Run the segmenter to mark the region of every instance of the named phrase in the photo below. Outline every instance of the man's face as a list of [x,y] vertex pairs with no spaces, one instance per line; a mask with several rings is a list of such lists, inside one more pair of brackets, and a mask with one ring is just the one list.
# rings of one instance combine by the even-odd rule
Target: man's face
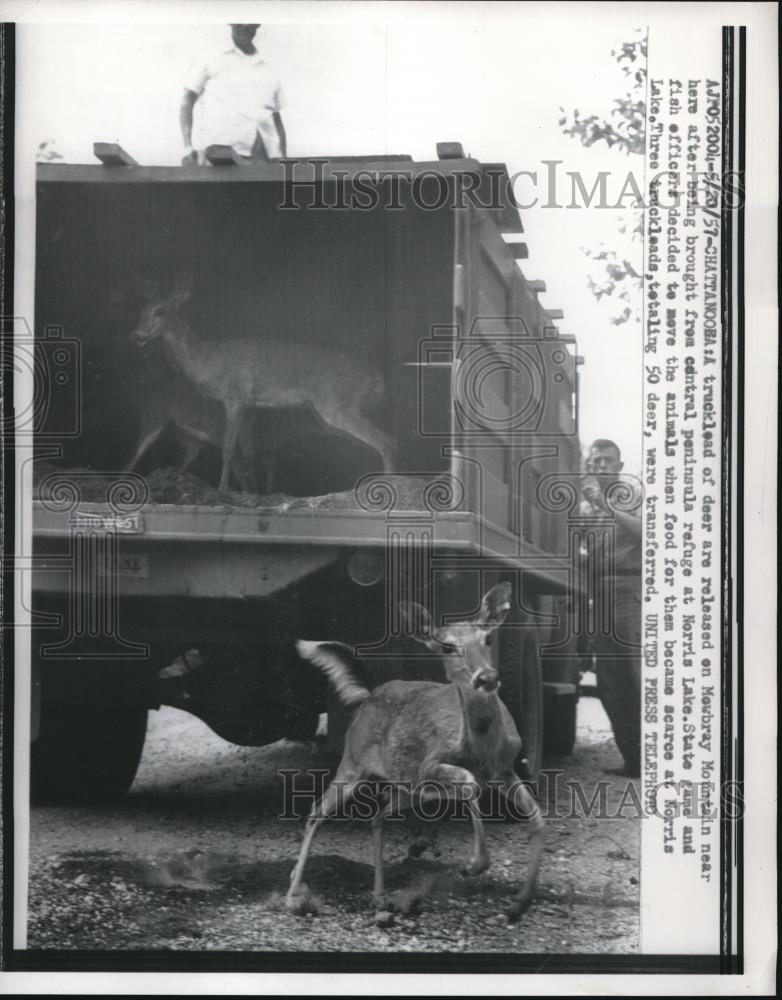
[[590,452],[588,463],[588,468],[590,472],[600,475],[618,474],[624,465],[621,461],[619,452],[613,448],[595,448],[593,447]]
[[232,39],[235,45],[241,48],[251,46],[258,29],[259,25],[255,24],[231,24],[230,26]]

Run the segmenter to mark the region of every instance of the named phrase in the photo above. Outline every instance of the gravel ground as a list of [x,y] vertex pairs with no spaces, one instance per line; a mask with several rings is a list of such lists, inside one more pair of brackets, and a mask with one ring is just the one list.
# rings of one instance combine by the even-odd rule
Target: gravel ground
[[316,914],[296,915],[285,910],[284,895],[301,836],[302,821],[278,819],[284,804],[278,768],[325,768],[322,753],[316,747],[284,741],[265,748],[239,748],[225,743],[196,718],[168,707],[151,714],[143,760],[130,796],[111,809],[36,807],[31,814],[28,944],[30,948],[279,951],[525,952],[630,953],[639,949],[639,820],[567,816],[571,782],[580,782],[588,801],[598,781],[606,781],[609,816],[627,794],[628,781],[610,772],[621,764],[599,701],[586,697],[579,705],[579,739],[573,758],[547,760],[546,767],[563,769],[554,797],[564,817],[549,816],[537,900],[519,924],[509,927],[503,914],[525,870],[528,839],[523,823],[487,822],[491,869],[470,879],[459,874],[471,846],[469,826],[460,820],[439,824],[436,846],[417,859],[407,855],[414,838],[408,823],[390,824],[386,841],[386,877],[396,911],[389,926],[378,926],[373,905],[369,824],[342,820],[325,824],[316,837],[305,877],[316,901]]

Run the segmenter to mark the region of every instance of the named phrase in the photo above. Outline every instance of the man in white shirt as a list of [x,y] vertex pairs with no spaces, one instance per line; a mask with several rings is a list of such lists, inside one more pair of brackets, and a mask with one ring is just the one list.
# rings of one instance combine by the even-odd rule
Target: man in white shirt
[[[185,150],[182,164],[202,162],[202,150],[212,144],[229,145],[244,159],[262,162],[287,155],[286,137],[281,115],[284,100],[279,80],[253,43],[259,24],[231,24],[230,29],[233,44],[213,57],[193,66],[186,81],[180,109],[180,123]],[[194,137],[194,109],[197,103],[198,111]]]

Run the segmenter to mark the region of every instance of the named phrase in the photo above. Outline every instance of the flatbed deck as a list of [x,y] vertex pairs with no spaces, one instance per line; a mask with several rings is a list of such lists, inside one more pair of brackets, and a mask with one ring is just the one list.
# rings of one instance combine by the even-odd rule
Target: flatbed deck
[[120,590],[129,595],[182,594],[212,596],[264,596],[296,578],[288,574],[312,572],[337,558],[342,550],[372,547],[381,551],[401,541],[427,544],[434,554],[462,555],[467,563],[480,560],[515,566],[542,578],[557,591],[568,587],[568,559],[545,553],[468,511],[435,512],[418,510],[380,511],[317,508],[315,497],[309,509],[279,507],[246,509],[200,505],[146,504],[137,511],[122,515],[104,504],[83,502],[70,511],[58,511],[39,500],[33,502],[33,524],[36,541],[34,588],[46,592],[64,592],[73,585],[72,568],[75,557],[72,542],[77,535],[110,535],[118,548]]

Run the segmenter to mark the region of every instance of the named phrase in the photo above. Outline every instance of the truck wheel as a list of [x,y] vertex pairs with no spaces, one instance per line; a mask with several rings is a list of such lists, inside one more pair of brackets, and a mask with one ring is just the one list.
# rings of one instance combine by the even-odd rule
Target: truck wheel
[[41,720],[39,736],[31,745],[31,797],[34,802],[73,804],[104,801],[120,797],[129,790],[141,758],[147,725],[147,709],[143,707],[126,707],[44,702],[41,707]]
[[512,628],[495,633],[500,641],[494,643],[492,648],[501,682],[500,694],[513,719],[522,741],[522,754],[526,759],[530,777],[535,780],[542,765],[543,747],[543,689],[541,667],[537,644],[537,637],[535,631]]
[[577,714],[578,692],[562,694],[547,689],[544,698],[544,752],[557,756],[569,756],[573,751],[577,734]]

